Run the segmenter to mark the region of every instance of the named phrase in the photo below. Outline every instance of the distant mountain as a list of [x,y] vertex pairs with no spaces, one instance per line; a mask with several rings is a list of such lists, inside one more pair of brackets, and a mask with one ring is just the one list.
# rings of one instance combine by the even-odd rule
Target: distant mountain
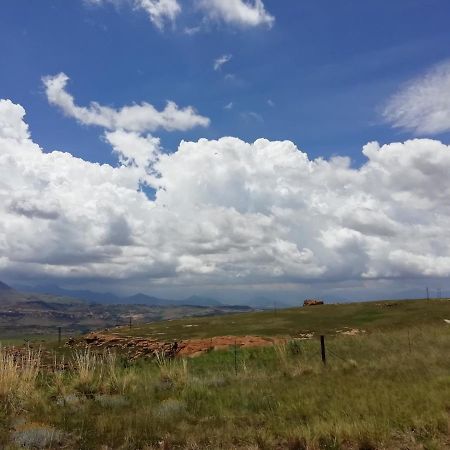
[[[258,296],[246,301],[221,301],[210,297],[194,295],[182,300],[176,300],[156,297],[142,293],[138,293],[131,296],[123,297],[110,293],[104,293],[87,290],[75,290],[65,289],[55,285],[48,284],[46,285],[40,285],[25,289],[21,286],[20,291],[28,290],[32,292],[73,298],[78,299],[92,303],[104,305],[144,305],[150,307],[168,307],[191,306],[209,308],[213,308],[230,307],[234,308],[241,306],[242,310],[253,309],[281,309],[293,307],[297,305],[285,301],[262,296]],[[11,290],[13,289],[0,281],[0,292],[7,289]]]
[[108,293],[103,293],[86,290],[71,290],[62,288],[56,285],[39,285],[28,289],[34,292],[68,297],[80,299],[90,302],[106,305],[131,305],[162,306],[188,306],[211,307],[220,307],[225,305],[221,302],[212,298],[197,296],[193,296],[180,300],[176,300],[160,298],[141,293],[126,297],[120,297],[114,294]]
[[0,281],[0,291],[12,291],[13,289],[11,287],[4,283]]
[[122,303],[127,304],[140,304],[150,306],[176,306],[177,304],[174,300],[163,299],[151,296],[144,294],[140,293],[132,296],[121,299]]
[[[71,290],[62,288],[56,285],[38,285],[31,288],[33,292],[46,294],[57,295],[74,298],[81,299],[90,302],[104,304],[118,304],[123,303],[123,299],[113,294],[109,293],[103,293],[86,290]],[[26,289],[30,290],[30,288]]]
[[271,299],[263,296],[258,296],[245,303],[253,308],[262,309],[281,309],[293,307],[294,305],[288,303],[283,301]]
[[[22,291],[27,290],[32,292],[73,298],[83,300],[92,303],[107,305],[141,305],[159,307],[193,306],[197,307],[214,308],[226,307],[230,306],[234,308],[240,305],[244,311],[249,307],[255,309],[281,309],[295,306],[295,304],[280,300],[262,296],[258,296],[246,301],[221,301],[210,297],[194,295],[182,300],[176,300],[156,297],[142,293],[138,293],[131,296],[123,297],[110,293],[104,293],[87,290],[77,290],[65,289],[55,285],[48,284],[46,285],[40,285],[25,289],[23,286],[18,290]],[[0,281],[0,293],[4,289],[12,289]]]
[[220,301],[210,298],[207,297],[195,296],[196,295],[189,297],[185,300],[177,301],[177,303],[182,305],[199,306],[223,306],[223,305]]
[[[21,292],[1,283],[0,288],[0,340],[13,336],[23,337],[42,334],[56,336],[58,326],[62,328],[65,335],[120,325],[127,325],[131,317],[134,323],[146,323],[161,320],[170,320],[183,317],[217,315],[244,311],[241,307],[225,306],[208,306],[182,305],[177,302],[139,294],[124,299],[106,294],[97,297],[97,293],[92,293],[88,291],[69,291],[57,288],[58,294]],[[86,298],[117,299],[117,304],[110,303],[102,304],[78,298],[68,297],[67,292],[73,292]],[[42,290],[49,291],[48,287]]]

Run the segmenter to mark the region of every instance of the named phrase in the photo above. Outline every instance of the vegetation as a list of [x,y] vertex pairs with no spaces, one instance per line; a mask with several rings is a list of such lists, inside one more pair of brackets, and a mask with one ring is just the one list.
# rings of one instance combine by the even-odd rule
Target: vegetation
[[126,327],[113,330],[118,334],[170,340],[178,340],[196,338],[207,338],[217,336],[231,335],[286,336],[296,337],[309,332],[325,334],[333,333],[346,327],[362,329],[367,331],[395,329],[401,327],[422,326],[428,324],[443,324],[443,318],[450,318],[450,301],[444,300],[409,300],[405,301],[386,301],[337,304],[277,310],[201,318],[189,318],[139,325],[130,329]]
[[[327,366],[322,365],[319,339],[289,341],[272,347],[253,349],[230,348],[222,351],[214,351],[198,358],[167,360],[161,356],[151,360],[128,361],[110,352],[95,353],[90,350],[55,349],[57,355],[38,370],[43,354],[28,349],[20,358],[2,348],[0,355],[3,369],[0,373],[1,417],[0,448],[18,448],[137,449],[346,449],[448,449],[450,398],[450,326],[442,320],[450,315],[438,317],[449,306],[445,301],[428,303],[430,314],[421,321],[418,312],[419,305],[407,302],[397,306],[407,312],[401,318],[395,306],[381,308],[385,317],[367,321],[376,305],[367,303],[367,315],[362,314],[363,305],[342,305],[305,311],[312,319],[321,312],[326,326],[353,326],[363,320],[368,331],[354,336],[340,334],[327,336]],[[346,312],[338,312],[342,308],[360,308],[361,315],[349,324]],[[261,327],[267,313],[260,313],[260,324],[254,326]],[[165,325],[179,327],[179,322],[170,322]],[[331,312],[341,314],[341,318],[330,317]],[[311,318],[311,328],[317,326]]]

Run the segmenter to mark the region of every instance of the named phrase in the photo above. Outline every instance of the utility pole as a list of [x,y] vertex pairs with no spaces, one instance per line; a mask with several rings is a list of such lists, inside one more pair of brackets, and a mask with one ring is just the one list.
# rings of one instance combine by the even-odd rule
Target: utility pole
[[430,300],[429,291],[428,285],[426,288],[427,300]]

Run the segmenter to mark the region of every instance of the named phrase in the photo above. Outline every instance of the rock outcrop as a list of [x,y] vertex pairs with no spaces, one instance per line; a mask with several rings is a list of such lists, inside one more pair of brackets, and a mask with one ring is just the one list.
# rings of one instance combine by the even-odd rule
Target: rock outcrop
[[91,333],[78,340],[71,339],[65,344],[70,347],[81,348],[115,349],[129,358],[133,360],[143,357],[151,357],[161,356],[165,358],[172,358],[177,356],[188,357],[194,357],[213,350],[227,349],[231,346],[246,347],[257,347],[268,346],[280,341],[280,339],[254,336],[224,336],[201,339],[190,339],[178,342],[163,342],[152,339],[116,335],[112,334],[98,333]]
[[303,306],[313,306],[322,305],[325,303],[321,300],[317,299],[306,299],[303,304]]

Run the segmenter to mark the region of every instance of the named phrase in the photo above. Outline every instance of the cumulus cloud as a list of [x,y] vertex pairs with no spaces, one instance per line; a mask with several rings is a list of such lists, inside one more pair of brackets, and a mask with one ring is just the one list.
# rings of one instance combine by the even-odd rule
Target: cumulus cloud
[[232,55],[228,54],[225,54],[214,60],[213,66],[215,71],[217,71],[221,69],[223,65],[230,61],[232,59]]
[[210,19],[224,22],[228,24],[244,27],[254,27],[263,25],[271,27],[275,20],[273,16],[267,12],[262,0],[197,0],[198,5]]
[[[436,140],[420,139],[380,146],[375,141],[362,148],[367,161],[358,169],[352,168],[348,158],[311,159],[290,141],[272,142],[262,138],[250,144],[229,136],[215,141],[182,142],[175,153],[163,153],[156,138],[118,129],[105,134],[105,138],[118,156],[119,165],[115,167],[88,162],[61,151],[44,151],[31,139],[21,106],[4,99],[0,104],[0,271],[20,277],[119,280],[149,286],[227,286],[282,285],[289,283],[393,279],[408,277],[448,277],[450,273],[450,216],[449,195],[450,147]],[[141,190],[142,183],[156,190],[152,201]]]
[[124,3],[130,4],[134,9],[141,10],[148,14],[150,21],[159,28],[162,29],[167,21],[174,22],[176,18],[181,12],[181,7],[177,0],[85,0],[86,3],[96,5],[100,5],[105,3],[109,3],[117,5]]
[[404,129],[419,134],[433,135],[450,131],[450,62],[446,62],[431,69],[425,75],[411,81],[389,100],[383,112],[384,118],[395,127]]
[[152,105],[145,102],[116,109],[107,106],[103,106],[95,102],[91,102],[87,108],[76,105],[73,96],[66,91],[69,78],[66,74],[60,73],[56,75],[44,77],[43,81],[49,103],[58,107],[68,116],[74,118],[82,124],[99,126],[112,130],[122,129],[128,131],[141,132],[152,132],[159,129],[164,129],[169,131],[180,130],[184,131],[199,126],[207,127],[211,121],[206,117],[199,115],[192,106],[179,108],[176,103],[169,101],[163,111],[159,111]]

